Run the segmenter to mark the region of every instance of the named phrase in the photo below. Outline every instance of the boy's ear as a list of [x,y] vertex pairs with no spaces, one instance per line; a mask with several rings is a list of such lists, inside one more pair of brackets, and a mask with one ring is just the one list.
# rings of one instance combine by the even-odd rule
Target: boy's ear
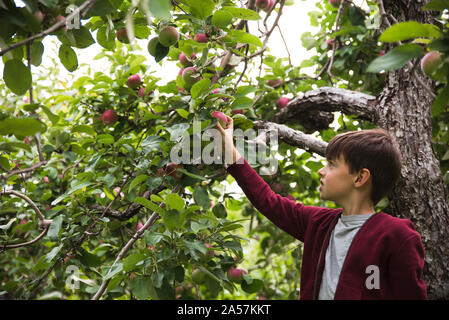
[[364,168],[360,170],[355,177],[354,182],[354,184],[357,186],[355,187],[360,187],[367,183],[371,176],[371,174],[369,170],[365,168]]

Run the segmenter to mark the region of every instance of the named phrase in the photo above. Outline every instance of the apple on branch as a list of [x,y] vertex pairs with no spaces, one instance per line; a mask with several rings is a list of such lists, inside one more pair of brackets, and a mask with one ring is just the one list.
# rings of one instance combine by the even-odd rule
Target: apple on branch
[[129,87],[135,89],[139,87],[141,85],[142,81],[139,75],[137,74],[133,75],[131,75],[128,79],[126,83]]
[[329,2],[333,7],[338,8],[340,6],[341,0],[329,0]]
[[185,68],[182,74],[182,77],[188,88],[192,86],[201,79],[201,75],[200,77],[199,73],[195,67],[188,67],[186,68]]
[[116,122],[118,118],[114,110],[110,109],[108,109],[102,114],[101,118],[103,123],[106,125],[112,124]]
[[159,42],[160,44],[166,47],[169,47],[177,43],[179,39],[179,34],[176,28],[172,26],[167,26],[162,29],[159,33],[159,38],[158,36]]
[[218,111],[215,111],[211,113],[211,116],[218,119],[219,122],[222,127],[225,128],[227,127],[227,124],[228,120],[226,115],[222,112]]
[[130,40],[129,40],[126,28],[121,28],[117,30],[116,33],[117,40],[123,43],[128,44],[130,43]]
[[181,178],[183,174],[182,172],[176,170],[178,169],[182,169],[184,168],[182,164],[177,164],[173,162],[169,162],[171,163],[168,163],[166,168],[165,171],[166,173],[174,178],[179,181]]
[[421,61],[421,68],[424,73],[428,76],[435,79],[436,78],[434,74],[434,73],[439,67],[442,61],[441,56],[441,54],[437,51],[431,51],[424,56]]
[[197,33],[199,34],[195,34],[194,38],[194,42],[195,41],[199,43],[207,43],[208,41],[207,35],[204,33]]
[[244,270],[239,268],[230,268],[227,273],[227,276],[229,280],[239,284],[243,282],[243,274],[247,274],[248,273]]
[[290,101],[290,99],[286,97],[282,97],[277,100],[276,105],[278,109],[281,109],[286,107]]

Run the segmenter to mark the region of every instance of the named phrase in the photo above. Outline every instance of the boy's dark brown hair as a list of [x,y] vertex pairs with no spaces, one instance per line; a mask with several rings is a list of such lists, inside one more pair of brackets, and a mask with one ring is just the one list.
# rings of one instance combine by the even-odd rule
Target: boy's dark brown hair
[[342,133],[334,137],[329,143],[326,150],[326,160],[336,160],[341,154],[348,165],[351,174],[355,173],[364,168],[370,171],[372,178],[372,186],[371,199],[374,205],[390,192],[400,175],[402,161],[400,152],[396,142],[387,131],[380,129],[365,130]]

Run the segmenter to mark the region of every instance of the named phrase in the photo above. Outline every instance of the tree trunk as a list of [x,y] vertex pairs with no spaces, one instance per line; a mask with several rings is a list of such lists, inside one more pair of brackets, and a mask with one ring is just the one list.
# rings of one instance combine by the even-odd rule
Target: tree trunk
[[[403,166],[400,180],[396,186],[390,200],[394,215],[411,220],[416,226],[418,231],[421,235],[426,252],[424,276],[428,289],[429,299],[449,299],[449,208],[447,200],[447,191],[443,182],[440,166],[432,144],[432,127],[431,106],[433,99],[430,95],[417,80],[412,71],[406,67],[389,73],[386,84],[381,94],[378,98],[378,126],[387,130],[396,137],[403,157]],[[419,22],[432,23],[432,16],[422,11],[422,7],[429,0],[413,1],[402,0],[398,1],[384,0],[385,10],[399,21],[415,20]],[[430,87],[434,86],[432,82],[419,71],[415,73]]]

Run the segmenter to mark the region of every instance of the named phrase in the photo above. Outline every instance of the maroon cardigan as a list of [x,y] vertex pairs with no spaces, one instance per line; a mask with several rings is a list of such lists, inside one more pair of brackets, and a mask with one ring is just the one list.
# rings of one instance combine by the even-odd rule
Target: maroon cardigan
[[[426,285],[422,277],[424,261],[424,249],[419,235],[411,221],[394,217],[379,211],[367,220],[353,239],[341,271],[335,294],[335,299],[427,299]],[[283,230],[304,243],[301,273],[300,299],[317,299],[325,263],[325,255],[331,234],[343,210],[319,207],[305,206],[274,193],[269,186],[244,159],[244,164],[233,163],[226,170],[232,175],[251,203],[266,217]],[[378,267],[379,289],[373,288],[365,283],[372,284],[374,272],[370,265]]]

